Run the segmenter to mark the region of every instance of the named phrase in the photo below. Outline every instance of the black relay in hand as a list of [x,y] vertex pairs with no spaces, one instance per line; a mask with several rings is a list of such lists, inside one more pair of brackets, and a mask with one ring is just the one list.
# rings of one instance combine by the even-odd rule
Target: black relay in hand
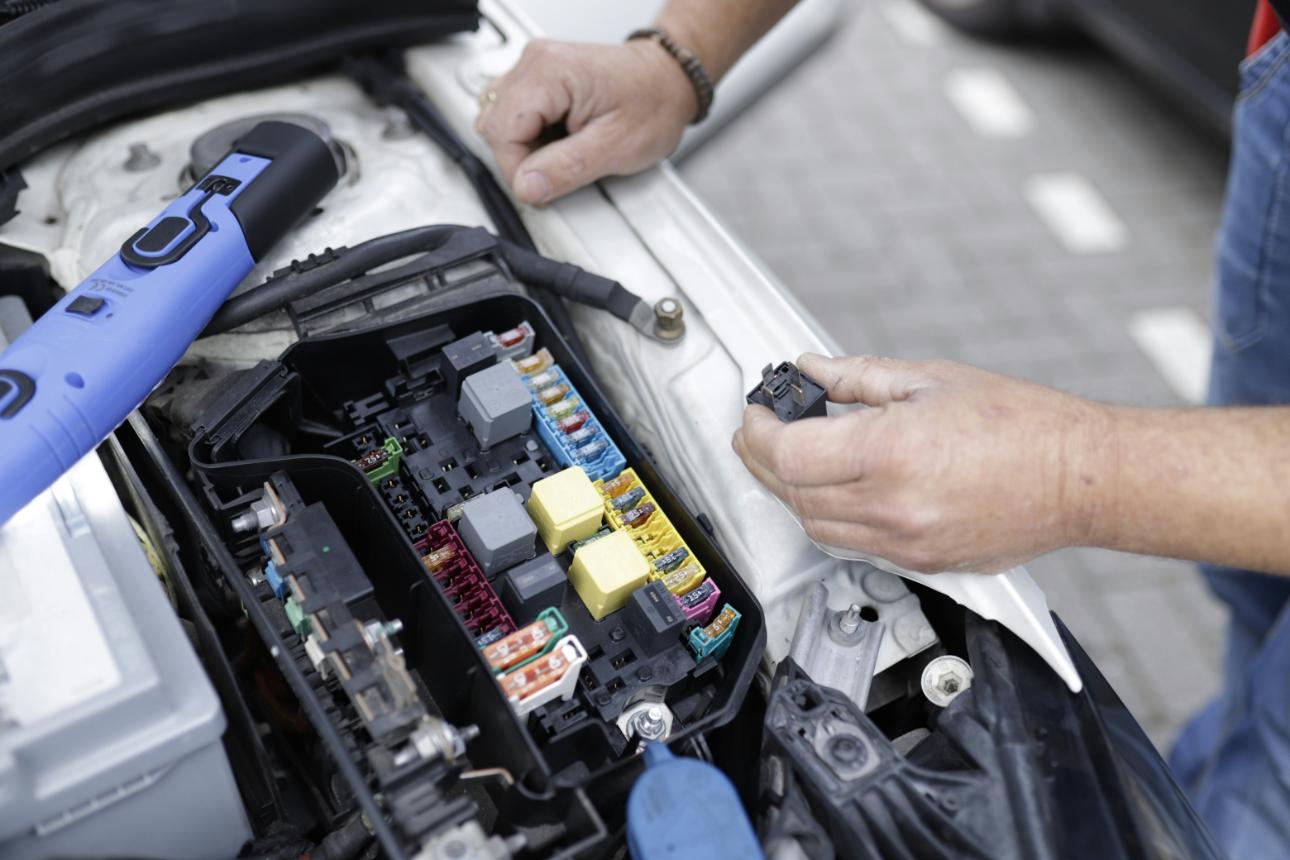
[[747,394],[747,403],[760,405],[772,410],[781,421],[789,422],[808,417],[824,417],[826,413],[826,393],[824,388],[803,373],[791,362],[785,361],[776,367],[769,364],[762,370],[762,383]]

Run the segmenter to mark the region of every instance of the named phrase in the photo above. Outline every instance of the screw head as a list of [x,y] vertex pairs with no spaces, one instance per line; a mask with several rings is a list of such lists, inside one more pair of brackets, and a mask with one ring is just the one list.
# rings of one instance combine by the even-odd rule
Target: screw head
[[945,707],[972,685],[973,671],[967,662],[953,655],[944,655],[929,662],[921,675],[921,687],[924,694],[931,703],[939,707]]

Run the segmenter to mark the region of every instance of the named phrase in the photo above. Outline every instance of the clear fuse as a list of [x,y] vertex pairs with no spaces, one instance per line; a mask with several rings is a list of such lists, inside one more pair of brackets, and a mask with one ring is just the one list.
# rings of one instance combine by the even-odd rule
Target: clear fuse
[[609,442],[605,439],[596,439],[574,450],[574,457],[580,461],[590,460],[599,455],[609,448]]

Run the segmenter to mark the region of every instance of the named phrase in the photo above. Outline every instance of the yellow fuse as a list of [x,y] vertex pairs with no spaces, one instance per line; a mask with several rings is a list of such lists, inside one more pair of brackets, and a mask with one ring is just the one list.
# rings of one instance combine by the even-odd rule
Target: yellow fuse
[[598,620],[622,607],[632,592],[646,584],[650,571],[650,565],[637,549],[631,537],[624,532],[616,532],[578,548],[568,574],[569,579],[591,615]]
[[590,538],[600,528],[603,514],[603,500],[583,470],[575,466],[534,483],[527,507],[529,515],[537,525],[539,534],[552,555],[562,553],[570,542]]

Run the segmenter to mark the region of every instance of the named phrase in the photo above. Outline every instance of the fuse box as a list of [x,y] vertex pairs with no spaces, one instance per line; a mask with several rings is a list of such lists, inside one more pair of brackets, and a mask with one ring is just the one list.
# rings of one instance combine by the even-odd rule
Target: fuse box
[[[645,706],[665,712],[671,740],[730,720],[755,671],[764,636],[760,610],[748,589],[667,487],[539,309],[522,296],[500,295],[366,330],[302,341],[274,361],[247,372],[216,396],[195,426],[189,454],[205,509],[243,569],[232,574],[263,596],[248,602],[247,612],[264,614],[308,683],[329,696],[327,727],[349,748],[373,803],[397,803],[397,767],[417,764],[433,775],[421,817],[394,820],[408,852],[428,838],[427,829],[510,810],[509,827],[561,825],[565,847],[596,841],[598,810],[621,809],[641,747],[629,715]],[[468,803],[452,789],[461,770],[524,775],[523,791],[552,798],[541,804],[511,802],[514,783],[496,782]],[[281,439],[277,457],[250,457],[251,440]]]

